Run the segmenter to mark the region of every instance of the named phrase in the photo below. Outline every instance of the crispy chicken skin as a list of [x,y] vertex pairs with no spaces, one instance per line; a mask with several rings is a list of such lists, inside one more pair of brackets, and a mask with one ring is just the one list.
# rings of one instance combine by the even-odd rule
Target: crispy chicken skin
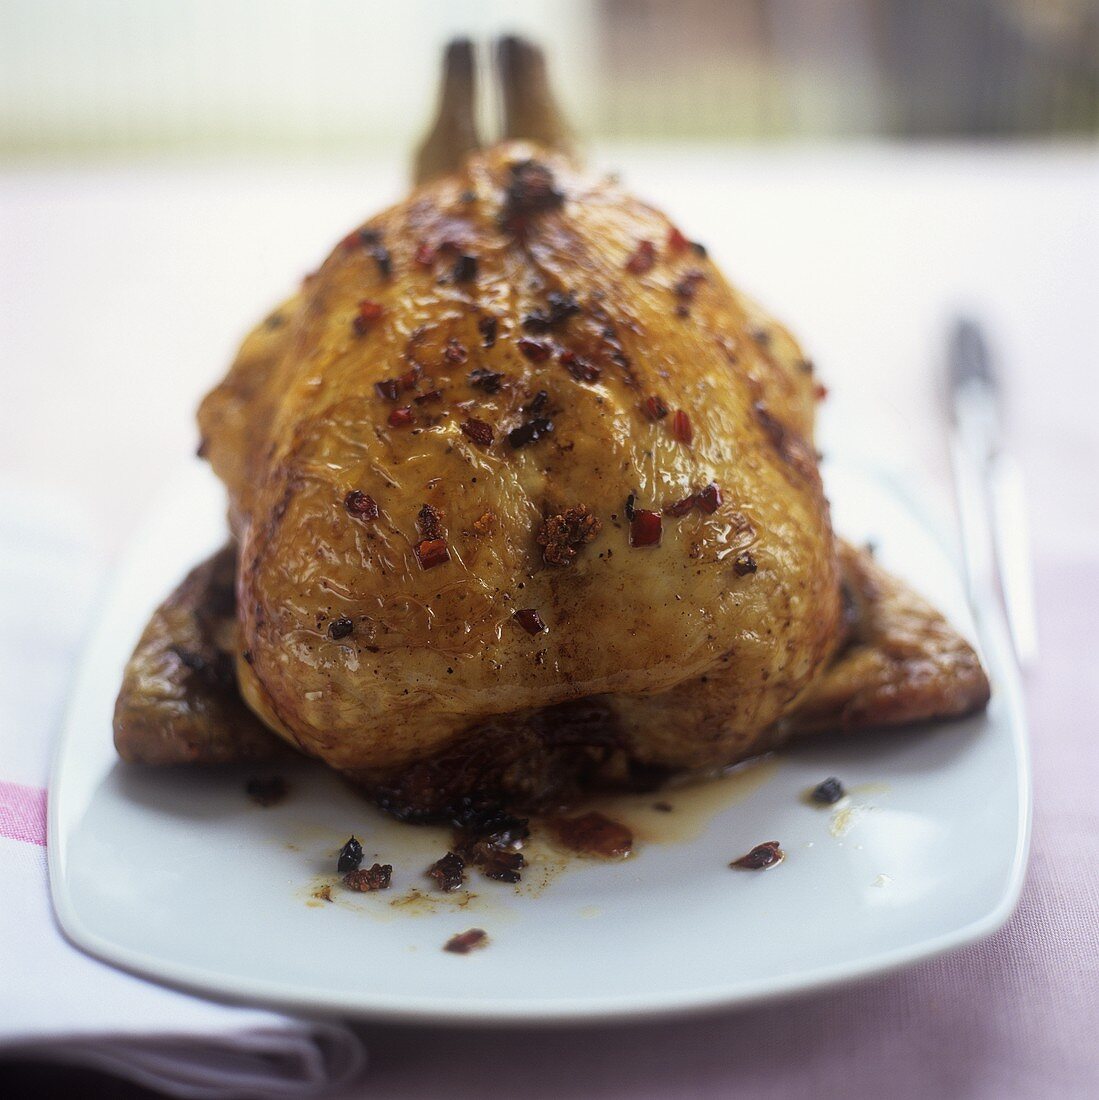
[[784,725],[792,736],[822,732],[848,732],[965,716],[986,706],[991,688],[974,650],[933,607],[876,563],[869,551],[841,542],[839,548],[845,588],[852,600],[852,623],[845,645]]
[[126,762],[161,765],[197,763],[208,764],[271,760],[289,752],[244,705],[237,686],[232,655],[237,651],[234,589],[236,547],[227,546],[192,571],[152,616],[127,666],[114,715],[115,748]]
[[[839,636],[840,597],[834,544],[812,446],[814,382],[791,336],[741,295],[661,215],[609,182],[580,176],[568,160],[531,144],[510,142],[469,158],[460,172],[426,185],[340,244],[306,285],[282,328],[249,336],[241,360],[199,411],[205,451],[227,486],[242,553],[238,582],[244,659],[236,667],[248,703],[283,737],[340,769],[368,777],[405,767],[463,739],[484,722],[595,695],[606,697],[615,727],[632,756],[674,768],[715,765],[746,753],[754,737],[787,713],[827,660]],[[598,531],[565,566],[549,564],[538,538],[546,521],[580,507],[595,518]],[[721,492],[717,509],[663,517],[660,544],[633,547],[627,509],[660,512],[712,484]],[[357,490],[377,503],[376,518],[351,514],[345,502]],[[425,569],[423,544],[442,533],[447,560]],[[534,609],[547,630],[531,635],[514,616]],[[524,179],[561,200],[524,202]],[[491,443],[462,429],[474,420],[491,430]],[[645,410],[651,398],[670,410],[656,419]],[[534,423],[540,437],[523,442],[521,433]]]

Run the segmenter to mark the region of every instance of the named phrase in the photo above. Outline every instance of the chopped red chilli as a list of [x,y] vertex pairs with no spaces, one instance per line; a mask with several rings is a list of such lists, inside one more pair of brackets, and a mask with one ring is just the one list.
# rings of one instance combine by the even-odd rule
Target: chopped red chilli
[[488,941],[487,933],[481,929],[474,928],[451,937],[444,946],[444,951],[464,955],[476,948],[485,946]]
[[398,399],[401,393],[416,387],[423,369],[417,365],[401,375],[376,382],[374,388],[377,394],[384,399],[394,401]]
[[414,257],[416,263],[422,266],[429,267],[434,261],[436,254],[436,250],[434,246],[427,242],[422,242],[418,247]]
[[719,487],[715,483],[711,483],[696,494],[696,505],[703,513],[710,514],[715,512],[723,501],[723,495]]
[[668,250],[673,253],[681,253],[688,250],[691,246],[691,242],[685,236],[678,228],[673,226],[668,233],[667,244]]
[[354,625],[351,619],[345,616],[341,616],[331,621],[329,625],[328,630],[329,637],[334,640],[338,640],[346,637],[352,634],[354,629]]
[[344,502],[347,512],[353,516],[363,519],[370,519],[377,518],[379,514],[379,507],[372,497],[357,489],[349,492],[346,496]]
[[662,520],[659,513],[652,511],[634,508],[630,528],[630,546],[635,547],[643,547],[659,545],[662,535]]
[[369,300],[359,301],[357,313],[353,321],[353,328],[358,335],[363,335],[380,319],[384,311],[384,307],[380,303]]
[[676,410],[672,419],[672,435],[678,442],[689,445],[693,439],[693,428],[688,414],[682,410]]
[[692,494],[676,502],[664,506],[663,513],[669,516],[678,518],[687,515],[695,506],[697,502],[697,494]]
[[421,568],[425,570],[433,568],[450,561],[450,556],[446,540],[442,538],[424,539],[416,545],[415,552]]
[[545,632],[547,628],[536,609],[519,609],[512,614],[517,622],[528,634],[535,635]]
[[627,260],[625,267],[629,273],[637,275],[644,274],[651,270],[655,263],[656,251],[653,242],[649,240],[642,240]]
[[547,343],[523,337],[517,341],[517,346],[522,354],[529,360],[533,362],[542,362],[548,359],[552,352],[552,346]]
[[387,419],[389,425],[395,428],[406,427],[412,424],[414,420],[412,409],[408,406],[402,406],[391,411]]
[[778,864],[783,860],[784,854],[778,841],[769,841],[754,847],[745,855],[730,863],[730,867],[754,870],[767,868]]
[[656,395],[652,395],[644,400],[642,404],[642,409],[645,415],[650,419],[654,421],[658,421],[667,415],[670,410],[668,406],[660,396]]
[[493,443],[494,433],[492,426],[478,419],[471,418],[462,422],[460,426],[461,431],[477,445],[483,447],[488,447]]
[[392,865],[375,863],[368,869],[359,869],[351,871],[344,876],[343,883],[350,889],[360,892],[372,892],[389,889],[391,883]]

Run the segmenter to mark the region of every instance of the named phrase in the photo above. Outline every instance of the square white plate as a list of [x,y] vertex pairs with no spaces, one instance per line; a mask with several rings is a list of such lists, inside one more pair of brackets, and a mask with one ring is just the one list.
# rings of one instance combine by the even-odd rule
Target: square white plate
[[[124,664],[151,610],[189,568],[224,540],[221,486],[196,463],[166,493],[124,562],[79,671],[50,790],[49,852],[53,899],[62,927],[73,942],[96,956],[151,978],[220,997],[373,1018],[492,1022],[627,1018],[733,1005],[809,989],[894,968],[986,936],[1002,924],[1016,903],[1027,859],[1030,793],[1024,720],[1016,674],[999,620],[982,614],[980,645],[995,688],[988,713],[961,722],[806,745],[699,790],[638,797],[619,811],[635,826],[640,845],[634,858],[615,864],[573,861],[560,870],[551,852],[536,847],[522,886],[510,887],[471,876],[471,897],[432,895],[422,871],[447,849],[447,834],[388,821],[328,772],[309,763],[276,769],[290,781],[290,796],[276,807],[260,808],[244,795],[246,778],[272,769],[148,770],[119,764],[111,742],[111,712]],[[827,473],[837,529],[853,540],[874,539],[884,563],[909,579],[971,636],[976,632],[958,578],[942,546],[886,481],[842,466]],[[338,886],[334,854],[351,832],[363,839],[367,858],[395,865],[391,892],[355,895]],[[788,856],[780,866],[758,873],[729,870],[729,862],[764,840],[779,840]],[[803,799],[807,790],[829,775],[838,776],[853,793],[836,808],[816,808]],[[489,932],[488,946],[464,956],[443,952],[446,939],[473,926]],[[317,900],[312,892],[330,881],[335,903]],[[674,804],[672,814],[651,809],[662,798]]]

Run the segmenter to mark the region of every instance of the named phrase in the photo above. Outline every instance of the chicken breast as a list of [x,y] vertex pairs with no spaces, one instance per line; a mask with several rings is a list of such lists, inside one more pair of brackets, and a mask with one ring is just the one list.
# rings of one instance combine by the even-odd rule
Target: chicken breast
[[241,686],[250,705],[284,738],[340,769],[368,778],[389,774],[475,738],[479,727],[598,695],[605,703],[600,740],[612,739],[645,764],[691,768],[727,762],[791,709],[838,644],[840,604],[835,548],[811,441],[815,384],[805,358],[787,332],[726,283],[714,265],[661,214],[610,182],[583,177],[566,159],[528,143],[508,143],[469,158],[462,171],[427,185],[344,240],[308,281],[279,328],[250,336],[238,365],[199,411],[206,453],[227,485],[240,544]]

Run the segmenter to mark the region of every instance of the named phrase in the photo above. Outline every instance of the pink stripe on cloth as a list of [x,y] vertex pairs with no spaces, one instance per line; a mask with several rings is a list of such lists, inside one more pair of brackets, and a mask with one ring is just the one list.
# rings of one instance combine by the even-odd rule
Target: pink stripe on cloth
[[0,837],[46,846],[46,790],[39,787],[30,787],[0,780]]

